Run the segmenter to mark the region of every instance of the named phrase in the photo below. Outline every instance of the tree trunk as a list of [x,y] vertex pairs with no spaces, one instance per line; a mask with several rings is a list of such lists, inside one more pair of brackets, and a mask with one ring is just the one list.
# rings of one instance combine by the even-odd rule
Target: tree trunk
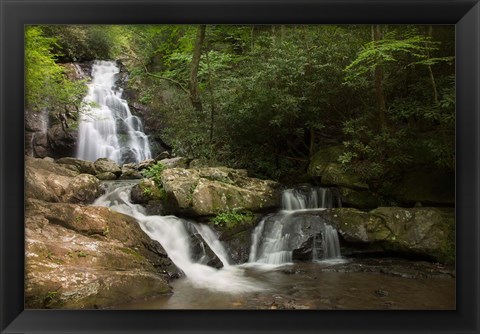
[[211,100],[210,131],[210,142],[213,142],[214,129],[215,117],[216,110],[215,105],[215,99],[213,89],[212,79],[210,63],[208,52],[208,50],[207,49],[206,55],[208,74],[208,84]]
[[[428,65],[428,70],[431,83],[432,86],[434,103],[437,105],[439,101],[438,98],[438,94],[436,82],[434,76],[431,65]],[[430,25],[428,28],[428,37],[432,38],[433,32],[433,27]],[[430,59],[430,53],[427,48],[427,58]]]
[[[377,100],[378,119],[379,129],[380,131],[384,131],[386,128],[386,113],[385,96],[383,86],[383,67],[380,61],[377,65],[376,63],[374,77],[375,75],[375,88]],[[382,35],[380,25],[373,25],[372,28],[372,33],[374,42],[378,42],[382,39]]]
[[202,112],[203,109],[200,97],[198,82],[198,72],[203,43],[205,38],[205,34],[206,26],[201,24],[198,28],[195,42],[191,66],[189,85],[190,94],[190,98],[192,105],[198,112]]

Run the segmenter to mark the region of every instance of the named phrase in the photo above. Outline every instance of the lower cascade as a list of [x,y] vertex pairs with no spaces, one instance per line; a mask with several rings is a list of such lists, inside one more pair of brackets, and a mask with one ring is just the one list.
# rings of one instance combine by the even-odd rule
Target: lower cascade
[[[227,253],[213,230],[207,225],[194,223],[174,216],[152,216],[146,215],[145,210],[141,205],[130,203],[130,192],[132,184],[115,188],[107,189],[107,193],[97,199],[92,205],[108,207],[118,212],[129,215],[137,219],[142,229],[150,238],[159,242],[175,265],[184,272],[194,286],[222,292],[241,292],[263,290],[263,286],[256,281],[244,276],[244,268],[230,265]],[[201,237],[223,264],[223,268],[217,269],[205,264],[208,260],[204,251],[200,259],[195,259],[191,244],[192,230],[197,232],[196,238]],[[201,243],[201,248],[205,251],[205,245]]]
[[[282,211],[264,218],[254,230],[252,237],[252,243],[249,258],[249,263],[264,263],[278,265],[292,262],[296,254],[296,250],[302,248],[308,248],[307,254],[311,254],[311,261],[335,259],[341,258],[339,242],[337,230],[329,225],[327,221],[311,220],[306,219],[301,213],[314,210],[323,210],[333,207],[335,197],[329,188],[311,187],[303,187],[294,189],[288,189],[283,192],[282,199]],[[304,256],[297,257],[306,260]]]
[[[116,211],[136,218],[142,229],[150,238],[159,242],[163,247],[172,261],[187,277],[193,286],[216,291],[233,293],[264,290],[268,288],[254,278],[245,276],[245,270],[252,264],[281,265],[291,263],[295,256],[295,250],[307,244],[311,249],[311,261],[341,258],[337,231],[324,221],[306,222],[299,222],[297,214],[309,210],[324,210],[332,205],[334,197],[327,188],[314,188],[308,192],[290,189],[285,191],[282,202],[283,210],[276,214],[269,215],[262,220],[254,230],[248,264],[240,265],[232,265],[227,252],[214,231],[208,225],[196,223],[173,216],[163,216],[147,215],[143,206],[131,202],[130,197],[131,183],[126,185],[124,181],[110,184],[106,193],[96,200],[93,205],[108,207]],[[207,246],[221,263],[222,268],[218,269],[208,265],[212,259],[207,254]],[[306,203],[310,203],[312,207],[308,209]],[[306,228],[311,236],[307,236]]]
[[132,115],[126,101],[122,99],[122,90],[115,88],[116,75],[120,72],[118,67],[113,61],[95,61],[92,68],[92,80],[88,85],[88,95],[84,98],[78,132],[77,157],[80,159],[94,161],[99,158],[106,157],[120,163],[138,162],[151,158],[150,144],[148,138],[143,131],[142,121],[137,117]]

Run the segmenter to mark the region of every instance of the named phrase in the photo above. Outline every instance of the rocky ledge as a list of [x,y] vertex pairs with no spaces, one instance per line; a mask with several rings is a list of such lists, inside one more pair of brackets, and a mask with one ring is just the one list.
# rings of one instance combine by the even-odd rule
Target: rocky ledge
[[103,308],[137,299],[172,292],[168,283],[169,278],[176,269],[159,243],[150,239],[142,230],[135,219],[103,207],[86,206],[102,193],[98,179],[91,175],[83,174],[78,170],[57,164],[48,159],[37,159],[26,157],[26,189],[25,226],[26,248],[25,307],[30,308]]

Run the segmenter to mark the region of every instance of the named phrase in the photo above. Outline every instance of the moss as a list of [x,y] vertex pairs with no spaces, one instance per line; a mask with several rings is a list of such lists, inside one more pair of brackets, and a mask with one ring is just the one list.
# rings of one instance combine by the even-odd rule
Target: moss
[[144,261],[146,261],[145,257],[144,257],[140,254],[134,250],[130,248],[122,247],[121,246],[120,250],[125,253],[131,255],[132,255],[139,260]]
[[211,221],[213,225],[229,229],[234,229],[237,225],[252,222],[254,218],[254,214],[250,211],[246,211],[238,212],[234,210],[223,212],[214,217]]

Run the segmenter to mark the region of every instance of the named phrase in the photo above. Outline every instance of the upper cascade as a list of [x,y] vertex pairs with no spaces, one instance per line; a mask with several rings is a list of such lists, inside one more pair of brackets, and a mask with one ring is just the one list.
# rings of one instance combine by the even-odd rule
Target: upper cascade
[[[334,196],[332,192],[329,188],[304,186],[295,188],[287,189],[283,192],[282,197],[282,209],[291,211],[292,210],[317,209],[318,208],[332,208],[334,205]],[[342,202],[338,201],[337,205],[340,207]]]
[[80,159],[94,161],[99,158],[109,158],[120,164],[134,162],[139,162],[151,158],[151,152],[148,138],[143,131],[142,121],[136,116],[132,115],[127,103],[122,97],[123,90],[114,85],[120,70],[114,61],[95,61],[92,67],[92,79],[88,86],[88,92],[82,104],[78,135],[77,156]]

